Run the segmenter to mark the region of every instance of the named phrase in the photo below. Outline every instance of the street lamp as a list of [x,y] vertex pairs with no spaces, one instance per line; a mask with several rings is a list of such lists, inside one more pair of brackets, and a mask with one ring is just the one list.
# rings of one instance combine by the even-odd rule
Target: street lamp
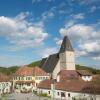
[[52,99],[54,100],[55,96],[55,84],[54,79],[51,84],[51,88],[52,94]]

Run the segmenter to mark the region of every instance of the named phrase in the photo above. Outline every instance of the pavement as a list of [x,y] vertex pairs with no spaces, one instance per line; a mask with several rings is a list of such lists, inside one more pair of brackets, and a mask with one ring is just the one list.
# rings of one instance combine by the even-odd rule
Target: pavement
[[54,99],[44,97],[40,97],[35,95],[32,93],[26,93],[28,94],[20,93],[12,93],[14,94],[10,94],[6,100],[52,100]]

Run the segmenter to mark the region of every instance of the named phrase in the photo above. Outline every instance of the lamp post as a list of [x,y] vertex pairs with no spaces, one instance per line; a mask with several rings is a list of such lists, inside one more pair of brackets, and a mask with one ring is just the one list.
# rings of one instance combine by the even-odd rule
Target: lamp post
[[52,95],[52,99],[54,100],[55,96],[55,84],[56,83],[52,82],[51,87]]
[[39,100],[40,100],[40,87],[39,89]]

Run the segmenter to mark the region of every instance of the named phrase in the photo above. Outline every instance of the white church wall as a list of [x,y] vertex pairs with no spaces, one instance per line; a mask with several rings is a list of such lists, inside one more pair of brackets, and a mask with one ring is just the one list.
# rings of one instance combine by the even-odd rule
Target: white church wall
[[53,71],[53,79],[56,79],[57,77],[58,72],[60,72],[60,60],[59,60],[54,70]]
[[71,51],[66,51],[65,55],[66,53],[66,62],[67,70],[75,70],[75,59],[74,50],[73,52]]
[[64,69],[69,70],[75,70],[75,58],[74,51],[66,51],[66,52],[59,54],[60,58],[60,63],[61,69],[63,69],[66,70]]

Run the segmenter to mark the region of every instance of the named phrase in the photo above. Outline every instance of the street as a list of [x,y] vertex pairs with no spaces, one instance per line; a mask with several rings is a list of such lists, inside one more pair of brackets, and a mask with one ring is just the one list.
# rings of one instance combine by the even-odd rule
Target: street
[[[10,94],[6,100],[53,100],[51,98],[41,97],[35,95],[31,93],[26,94],[22,93],[24,94],[20,93],[12,93],[14,94]],[[56,98],[55,100],[57,100]]]

